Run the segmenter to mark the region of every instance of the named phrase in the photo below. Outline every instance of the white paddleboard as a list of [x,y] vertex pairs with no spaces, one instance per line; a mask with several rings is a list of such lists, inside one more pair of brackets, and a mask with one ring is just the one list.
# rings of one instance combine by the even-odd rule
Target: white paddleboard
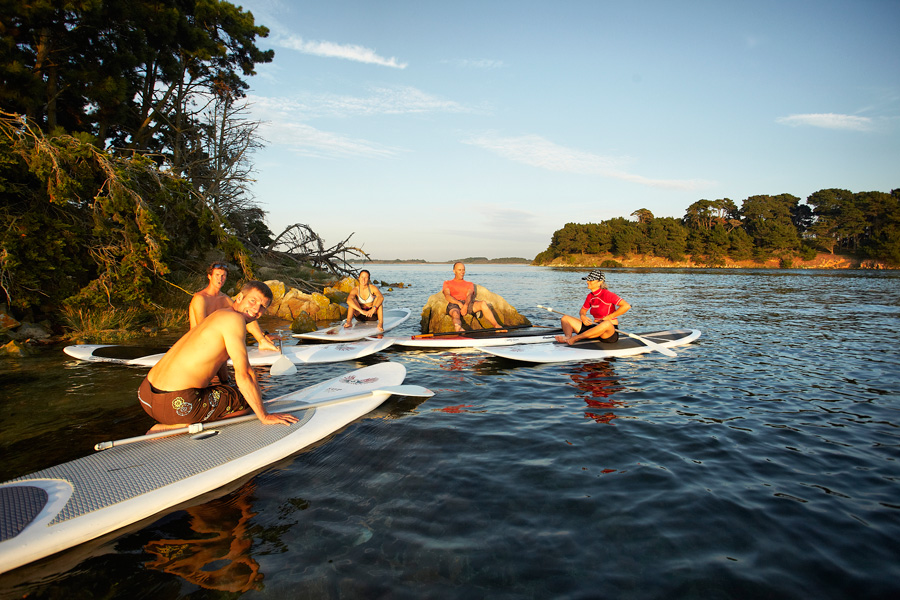
[[[283,346],[283,353],[295,364],[327,363],[358,359],[382,350],[394,343],[392,339],[359,341],[348,343],[297,345]],[[106,362],[136,366],[152,367],[161,359],[165,351],[149,354],[152,350],[139,347],[108,345],[74,345],[63,348],[65,353],[77,359],[92,362]],[[277,351],[260,351],[257,346],[247,348],[250,364],[256,366],[271,366],[282,354]]]
[[415,336],[394,338],[394,344],[398,346],[421,348],[458,348],[467,347],[476,348],[517,345],[522,344],[535,344],[553,342],[556,335],[562,335],[562,329],[541,329],[531,330],[527,333],[512,329],[504,333],[491,331],[480,334],[477,330],[454,335]]
[[[652,348],[633,338],[620,334],[617,342],[610,344],[599,342],[581,342],[571,346],[557,342],[540,344],[484,348],[483,351],[502,358],[538,363],[548,363],[592,360],[635,355],[654,351]],[[701,336],[701,331],[692,329],[680,329],[639,334],[660,346],[668,348],[689,344]]]
[[[382,333],[377,330],[377,321],[358,321],[354,320],[352,326],[348,328],[343,327],[344,322],[312,332],[297,334],[292,335],[297,338],[331,342],[343,342],[363,339],[369,336],[378,335]],[[410,317],[411,311],[405,308],[385,309],[383,316],[384,326],[383,331],[387,332],[403,323]]]
[[[382,391],[352,401],[293,412],[300,420],[294,425],[264,425],[256,420],[222,426],[193,435],[185,434],[122,445],[0,484],[0,574],[137,522],[211,491],[287,457],[330,434],[374,409],[391,395]],[[276,412],[283,407],[351,396],[401,384],[407,371],[402,364],[386,362],[356,370],[276,399],[266,404],[269,411]]]

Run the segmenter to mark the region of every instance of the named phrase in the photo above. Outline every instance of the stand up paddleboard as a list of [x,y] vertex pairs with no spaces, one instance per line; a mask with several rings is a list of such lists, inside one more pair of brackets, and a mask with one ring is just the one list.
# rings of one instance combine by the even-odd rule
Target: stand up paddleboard
[[[358,359],[385,349],[394,343],[392,339],[383,339],[344,343],[284,346],[282,351],[260,351],[256,346],[247,348],[249,361],[252,366],[270,366],[284,354],[295,364],[327,363]],[[105,362],[146,367],[153,367],[164,355],[165,349],[152,349],[137,347],[110,345],[74,345],[63,348],[66,354],[77,359],[92,362]]]
[[553,342],[556,336],[564,332],[560,329],[549,329],[543,328],[524,331],[513,328],[505,332],[473,330],[450,335],[429,334],[407,337],[400,337],[394,338],[394,345],[398,346],[420,348],[477,348],[503,346],[510,346],[524,344],[535,344]]
[[[351,327],[345,328],[342,323],[312,332],[297,334],[292,335],[296,338],[332,342],[341,342],[361,340],[369,336],[378,335],[382,333],[377,330],[377,321],[354,321]],[[409,309],[403,308],[385,310],[383,314],[383,331],[386,332],[397,327],[408,319],[411,313]]]
[[[635,355],[655,351],[653,348],[636,339],[620,334],[618,341],[612,344],[593,341],[577,343],[571,346],[557,342],[540,344],[484,348],[483,351],[499,357],[515,360],[538,363],[547,363],[592,360]],[[693,329],[679,329],[639,334],[658,345],[667,348],[689,344],[700,337],[701,331]]]
[[[432,393],[418,386],[401,386],[406,370],[402,364],[387,362],[360,369],[267,402],[267,410],[275,412],[293,409],[300,421],[291,425],[263,425],[256,419],[224,425],[220,424],[196,434],[183,434],[117,445],[88,456],[0,484],[0,572],[7,571],[119,529],[186,502],[283,459],[330,434],[376,408],[393,393],[426,396]],[[299,405],[332,401],[329,405],[303,409]]]

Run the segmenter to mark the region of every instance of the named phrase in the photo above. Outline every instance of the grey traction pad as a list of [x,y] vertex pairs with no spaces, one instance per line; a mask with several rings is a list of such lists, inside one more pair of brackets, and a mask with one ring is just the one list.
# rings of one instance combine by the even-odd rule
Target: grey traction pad
[[[61,512],[48,524],[53,525],[118,503],[183,480],[259,450],[295,432],[309,421],[315,413],[315,408],[296,413],[299,422],[290,426],[263,425],[257,420],[217,428],[219,434],[196,440],[187,434],[138,442],[116,447],[18,478],[7,483],[44,479],[56,479],[70,482],[75,490]],[[14,537],[38,515],[48,500],[47,492],[35,486],[7,486],[0,489],[0,542]]]

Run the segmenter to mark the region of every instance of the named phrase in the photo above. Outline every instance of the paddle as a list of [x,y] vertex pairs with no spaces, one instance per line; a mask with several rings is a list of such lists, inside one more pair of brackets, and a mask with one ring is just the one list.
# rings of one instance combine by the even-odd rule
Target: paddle
[[[397,385],[395,386],[385,386],[381,388],[364,392],[354,393],[343,396],[306,404],[300,404],[284,407],[278,407],[278,412],[291,412],[328,406],[345,402],[369,398],[378,393],[418,397],[431,397],[435,393],[428,389],[417,385]],[[254,413],[207,423],[195,423],[185,427],[117,440],[97,443],[94,448],[97,452],[114,447],[142,441],[186,433],[193,434],[199,433],[210,428],[250,421],[258,418]],[[280,399],[276,398],[270,402]]]
[[281,352],[281,356],[274,362],[270,368],[270,375],[277,376],[292,374],[297,371],[296,365],[287,357],[283,353],[283,341],[279,337],[279,351]]
[[[618,330],[620,334],[626,335],[643,343],[650,348],[667,356],[673,357],[677,357],[676,353],[670,349],[660,345],[648,339],[638,335],[620,330]],[[541,305],[537,305],[538,308],[542,308],[551,312],[563,315],[566,314],[549,307]]]
[[511,326],[492,328],[487,328],[459,331],[440,332],[425,334],[413,335],[410,339],[424,339],[439,336],[464,336],[468,334],[487,332],[504,332],[511,329],[520,329],[533,327],[530,325],[520,325],[518,326]]

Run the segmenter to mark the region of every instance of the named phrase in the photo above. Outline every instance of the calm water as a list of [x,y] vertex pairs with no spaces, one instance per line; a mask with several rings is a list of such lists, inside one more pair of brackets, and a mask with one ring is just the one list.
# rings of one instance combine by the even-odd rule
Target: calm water
[[[704,336],[673,359],[658,354],[596,362],[529,367],[473,351],[389,351],[354,364],[309,366],[290,377],[263,380],[268,397],[384,359],[407,366],[408,381],[437,391],[432,399],[392,398],[378,410],[317,445],[216,497],[0,578],[3,597],[20,598],[289,598],[886,598],[900,595],[900,273],[693,270],[662,272],[610,271],[609,286],[634,306],[622,321],[623,330],[698,327]],[[144,370],[69,362],[58,348],[36,359],[1,361],[0,481],[89,453],[93,442],[141,433],[149,424],[133,397]],[[586,292],[582,271],[470,265],[466,277],[500,294],[539,325],[556,323],[537,303],[575,313]],[[450,266],[375,266],[370,268],[375,279],[413,285],[385,294],[392,305],[412,308],[414,316],[397,333],[417,333],[420,307],[450,274]]]

